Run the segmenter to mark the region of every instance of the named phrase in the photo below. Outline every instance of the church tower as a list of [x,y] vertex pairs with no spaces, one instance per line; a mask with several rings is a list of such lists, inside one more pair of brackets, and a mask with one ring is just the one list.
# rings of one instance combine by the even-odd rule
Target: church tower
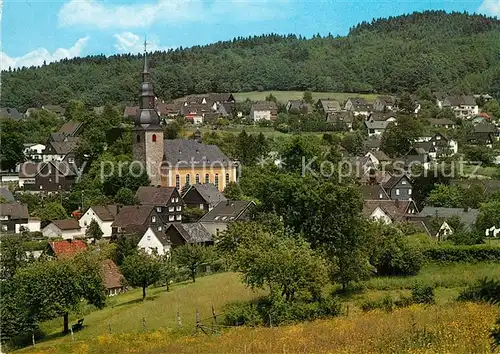
[[133,160],[141,163],[146,170],[153,186],[157,186],[161,185],[161,166],[164,154],[164,142],[163,129],[160,124],[160,120],[155,108],[155,97],[151,80],[151,75],[149,71],[147,58],[146,45],[146,41],[144,44],[144,68],[142,74],[142,81],[140,91],[140,101],[138,110],[134,120],[133,139]]

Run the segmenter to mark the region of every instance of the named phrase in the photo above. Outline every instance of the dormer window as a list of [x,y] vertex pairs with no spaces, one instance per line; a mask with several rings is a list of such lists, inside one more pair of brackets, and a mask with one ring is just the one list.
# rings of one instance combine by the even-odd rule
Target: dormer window
[[152,216],[151,220],[154,224],[156,221],[156,216]]

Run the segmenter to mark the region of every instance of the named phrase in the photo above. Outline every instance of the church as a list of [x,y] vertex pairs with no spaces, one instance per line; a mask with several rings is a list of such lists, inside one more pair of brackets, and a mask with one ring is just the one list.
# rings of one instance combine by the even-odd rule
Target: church
[[141,163],[146,170],[152,186],[177,187],[180,191],[183,187],[194,184],[212,183],[222,192],[228,184],[237,180],[237,163],[229,158],[215,145],[206,145],[201,142],[201,134],[198,130],[194,139],[165,139],[159,116],[155,108],[155,98],[151,76],[149,70],[146,50],[144,56],[144,68],[141,76],[140,99],[139,108],[134,119],[133,138],[133,160]]

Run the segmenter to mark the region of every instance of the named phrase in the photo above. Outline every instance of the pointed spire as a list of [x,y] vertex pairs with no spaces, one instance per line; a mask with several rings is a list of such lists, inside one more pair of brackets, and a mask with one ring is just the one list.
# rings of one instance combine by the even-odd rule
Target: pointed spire
[[145,73],[149,71],[147,59],[147,43],[146,38],[145,36],[144,43],[144,68],[143,72],[145,72]]

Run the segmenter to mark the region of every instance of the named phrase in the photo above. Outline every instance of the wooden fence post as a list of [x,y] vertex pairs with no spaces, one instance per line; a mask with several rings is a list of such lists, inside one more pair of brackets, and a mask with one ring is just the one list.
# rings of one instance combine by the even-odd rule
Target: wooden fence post
[[177,312],[177,318],[178,326],[181,327],[182,327],[182,324],[180,312]]
[[215,311],[213,303],[212,305],[212,313],[213,321],[212,326],[213,324],[213,329],[215,332],[215,327],[217,324],[217,317]]
[[200,320],[199,317],[199,310],[197,307],[196,311],[196,315],[195,320],[196,318],[195,331],[195,335],[198,331],[199,325]]

